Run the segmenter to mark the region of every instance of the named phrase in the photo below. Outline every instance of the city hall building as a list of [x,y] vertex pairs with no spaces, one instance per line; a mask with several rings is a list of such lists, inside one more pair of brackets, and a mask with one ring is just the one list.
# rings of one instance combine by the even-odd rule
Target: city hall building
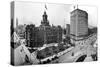
[[87,12],[77,8],[76,10],[75,8],[75,10],[71,12],[70,21],[71,21],[70,24],[70,35],[72,43],[74,41],[76,41],[82,39],[88,35],[88,13]]
[[59,26],[50,25],[48,19],[48,14],[47,16],[46,12],[45,10],[43,16],[42,14],[43,19],[41,21],[41,25],[39,27],[35,27],[35,25],[31,24],[26,26],[26,30],[25,34],[27,45],[27,46],[32,47],[42,47],[44,43],[45,44],[54,43],[58,43],[62,41],[62,30],[61,26],[57,25]]

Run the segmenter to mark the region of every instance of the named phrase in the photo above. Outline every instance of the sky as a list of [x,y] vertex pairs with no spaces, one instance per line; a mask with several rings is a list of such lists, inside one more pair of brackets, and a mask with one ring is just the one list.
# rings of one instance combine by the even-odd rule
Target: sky
[[[41,24],[42,16],[45,10],[46,10],[48,17],[48,19],[51,26],[52,24],[56,26],[58,25],[62,25],[60,26],[65,27],[65,24],[70,24],[70,12],[74,10],[73,6],[75,5],[69,4],[58,4],[46,3],[41,3],[27,2],[23,2],[17,1],[19,2],[15,2],[15,20],[16,18],[18,19],[18,23],[21,24],[36,24],[34,25],[39,26]],[[97,26],[97,8],[94,6],[78,5],[78,8],[82,10],[87,11],[88,15],[88,24],[92,26]],[[47,11],[45,8],[45,4],[47,5]]]

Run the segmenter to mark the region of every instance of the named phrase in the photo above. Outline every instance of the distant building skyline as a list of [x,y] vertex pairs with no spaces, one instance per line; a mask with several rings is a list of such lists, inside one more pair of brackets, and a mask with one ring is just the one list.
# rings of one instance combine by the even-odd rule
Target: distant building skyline
[[[45,10],[45,4],[46,3],[35,3],[27,2],[29,3],[25,2],[16,2],[15,5],[16,5],[15,8],[15,19],[14,17],[15,21],[15,26],[16,24],[16,17],[18,20],[18,24],[36,24],[34,25],[39,26],[41,24],[42,16]],[[55,4],[49,3],[51,4],[47,3],[46,2],[47,7],[46,8],[47,8],[46,13],[47,11],[48,19],[51,26],[52,24],[56,26],[59,25],[61,25],[63,27],[67,26],[64,24],[70,24],[70,13],[73,9],[74,11],[73,5],[69,4]],[[97,9],[96,7],[86,6],[78,6],[78,8],[83,10],[87,11],[88,15],[89,13],[89,18],[88,22],[90,26],[97,26]]]

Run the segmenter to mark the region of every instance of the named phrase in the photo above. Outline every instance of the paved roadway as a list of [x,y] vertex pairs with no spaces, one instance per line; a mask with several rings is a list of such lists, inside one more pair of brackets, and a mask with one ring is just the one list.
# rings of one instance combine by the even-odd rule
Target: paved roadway
[[[88,46],[77,46],[74,48],[69,52],[65,54],[60,57],[59,58],[59,62],[61,63],[70,62],[74,62],[81,56],[86,54],[88,56],[92,55],[90,54],[95,54],[97,50],[90,45],[86,45]],[[72,53],[74,53],[73,57],[72,54]]]

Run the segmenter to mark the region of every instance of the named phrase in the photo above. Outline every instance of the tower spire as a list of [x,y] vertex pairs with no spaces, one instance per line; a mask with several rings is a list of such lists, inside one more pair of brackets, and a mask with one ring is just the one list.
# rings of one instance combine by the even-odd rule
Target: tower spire
[[46,4],[44,5],[45,11],[44,9],[44,14],[42,15],[43,19],[41,22],[42,25],[45,26],[49,26],[49,22],[47,18],[48,18],[48,16],[46,12],[47,10],[47,5]]

